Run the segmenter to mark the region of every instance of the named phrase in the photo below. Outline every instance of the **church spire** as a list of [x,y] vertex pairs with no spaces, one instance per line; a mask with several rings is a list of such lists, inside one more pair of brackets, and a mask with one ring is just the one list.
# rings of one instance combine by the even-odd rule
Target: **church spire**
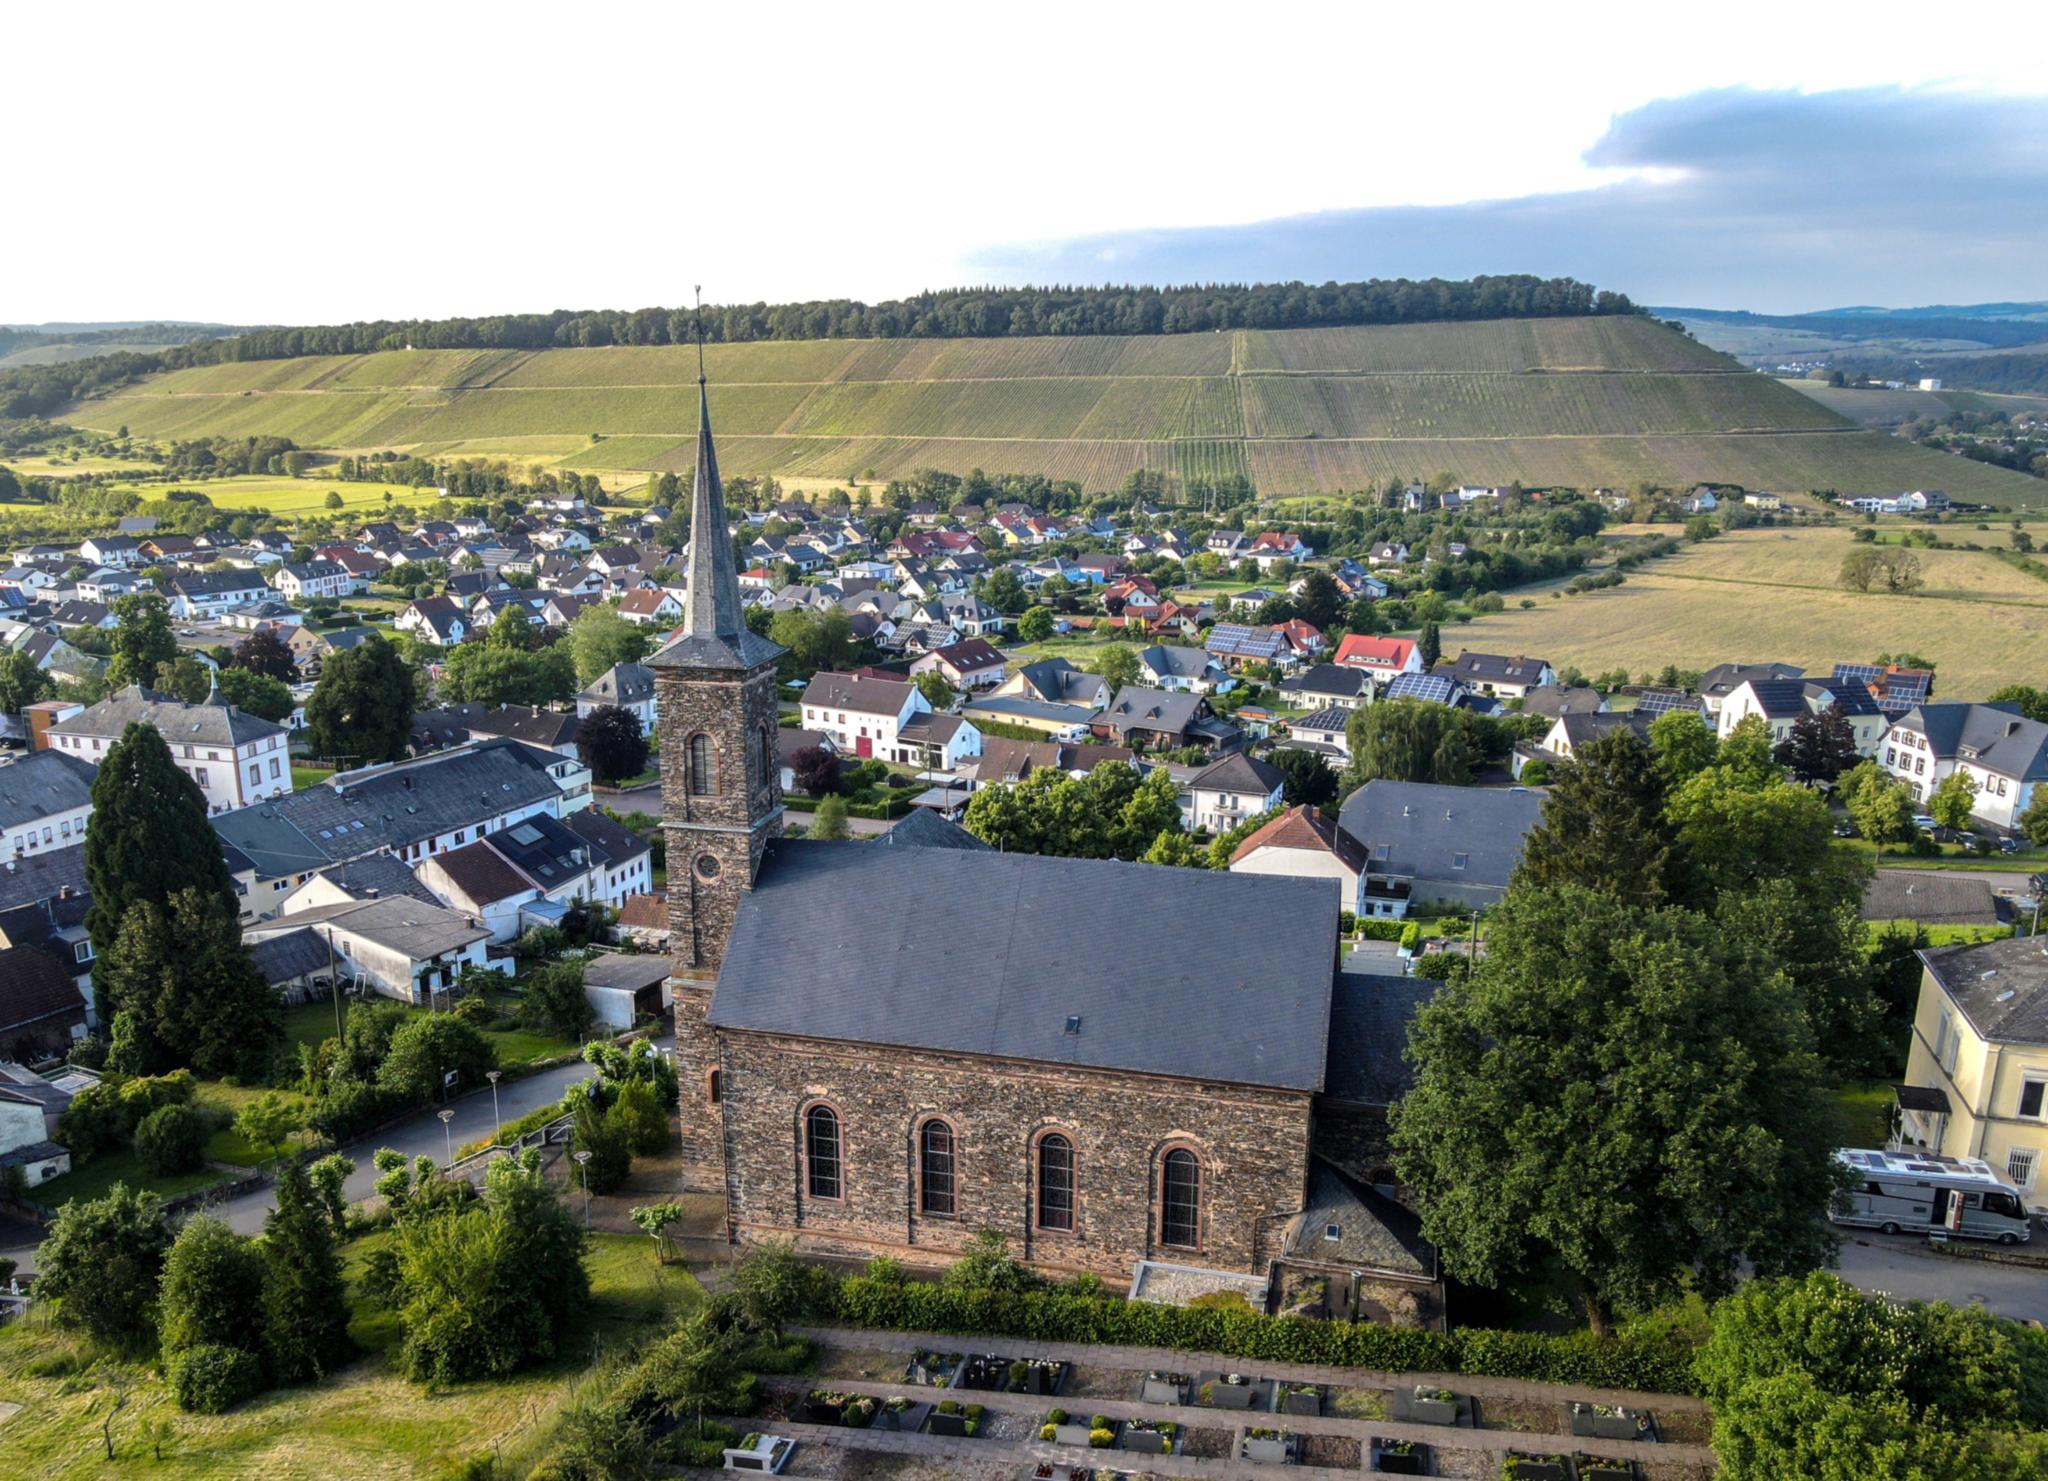
[[737,579],[709,409],[700,301],[696,326],[699,367],[699,425],[693,490],[684,623],[676,640],[650,660],[653,664],[711,668],[749,668],[778,659],[784,650],[747,628]]

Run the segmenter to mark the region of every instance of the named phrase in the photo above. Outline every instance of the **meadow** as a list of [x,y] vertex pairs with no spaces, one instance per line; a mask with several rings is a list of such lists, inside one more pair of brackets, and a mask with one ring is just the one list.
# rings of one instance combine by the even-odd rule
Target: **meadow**
[[1671,665],[1693,670],[1724,661],[1783,661],[1826,673],[1836,661],[1872,661],[1881,651],[1911,651],[1935,662],[1940,699],[1975,699],[2048,668],[2048,585],[1984,553],[1918,550],[1928,584],[1922,595],[1902,596],[1844,591],[1834,577],[1851,537],[1846,529],[1735,531],[1632,571],[1620,588],[1572,596],[1535,595],[1526,610],[1513,599],[1505,610],[1444,631],[1444,650],[1539,654],[1558,666],[1574,665],[1590,673],[1622,666],[1637,675]]
[[[1187,479],[1243,473],[1268,495],[1327,493],[1446,472],[1471,481],[1589,486],[1714,481],[1793,491],[1829,487],[1846,493],[1940,486],[1959,497],[2014,506],[2048,502],[2048,484],[1863,432],[1832,408],[1647,319],[1597,318],[1096,338],[770,342],[706,347],[711,403],[727,472],[838,480],[872,468],[884,480],[922,467],[1046,474],[1105,489],[1141,467]],[[690,466],[696,429],[696,351],[687,345],[518,351],[402,351],[201,367],[167,374],[69,410],[72,422],[159,438],[273,433],[312,447],[558,463],[620,483]]]
[[[390,1315],[363,1303],[359,1280],[351,1279],[351,1333],[365,1355],[347,1369],[313,1386],[272,1390],[214,1417],[178,1411],[153,1365],[92,1352],[81,1338],[51,1326],[45,1314],[0,1330],[0,1403],[23,1406],[0,1424],[0,1470],[15,1478],[99,1477],[112,1471],[101,1445],[101,1424],[118,1400],[111,1428],[122,1468],[146,1467],[154,1475],[183,1477],[424,1478],[454,1475],[475,1456],[522,1455],[530,1466],[537,1440],[551,1428],[598,1346],[612,1352],[665,1326],[700,1303],[703,1290],[686,1270],[657,1267],[644,1236],[598,1232],[590,1240],[591,1308],[564,1336],[559,1358],[511,1378],[432,1390],[406,1380],[391,1365],[398,1334]],[[360,1277],[367,1256],[391,1237],[381,1233],[353,1241],[346,1254],[352,1277]],[[144,1437],[147,1425],[167,1420],[174,1431],[157,1461]]]

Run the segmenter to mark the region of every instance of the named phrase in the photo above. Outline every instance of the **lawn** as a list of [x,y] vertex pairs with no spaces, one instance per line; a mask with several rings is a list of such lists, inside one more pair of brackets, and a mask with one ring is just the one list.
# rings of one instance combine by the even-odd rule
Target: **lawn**
[[[702,1287],[681,1268],[655,1266],[647,1239],[636,1234],[593,1234],[586,1260],[592,1283],[591,1310],[563,1334],[557,1360],[508,1379],[430,1392],[393,1371],[396,1323],[351,1293],[351,1332],[366,1355],[321,1385],[267,1392],[221,1416],[190,1415],[177,1411],[151,1364],[93,1357],[82,1339],[53,1327],[44,1316],[0,1330],[0,1399],[25,1406],[4,1424],[0,1469],[10,1476],[43,1478],[96,1477],[109,1472],[100,1447],[100,1424],[117,1392],[126,1396],[112,1427],[120,1460],[145,1464],[155,1474],[195,1477],[270,1477],[428,1478],[448,1475],[475,1457],[501,1454],[511,1474],[524,1475],[595,1350],[617,1351],[693,1310],[702,1299]],[[160,1464],[150,1461],[142,1430],[163,1419],[176,1429]],[[354,1241],[347,1253],[353,1275],[387,1234]]]
[[1557,666],[1574,665],[1590,673],[1620,667],[1639,674],[1664,668],[1700,669],[1719,662],[1790,662],[1826,674],[1837,661],[1873,661],[1883,651],[1914,651],[1937,664],[1937,699],[1981,699],[1997,688],[2048,668],[2048,587],[1984,553],[1920,551],[1934,596],[1846,592],[1832,585],[1832,570],[1849,546],[1847,531],[1763,529],[1732,533],[1631,572],[1620,588],[1576,596],[1542,597],[1526,611],[1511,599],[1508,609],[1444,631],[1445,650],[1540,654]]
[[[274,1153],[268,1146],[259,1147],[247,1139],[232,1123],[213,1134],[205,1147],[208,1160],[255,1168],[270,1160]],[[269,1087],[230,1086],[216,1081],[204,1081],[199,1085],[199,1099],[202,1104],[236,1115],[250,1102],[269,1092]],[[310,1109],[311,1099],[295,1091],[284,1090],[276,1092],[289,1102],[303,1109]],[[300,1133],[293,1139],[295,1145],[309,1140],[308,1134]]]
[[169,1198],[195,1192],[228,1181],[228,1175],[211,1168],[160,1178],[146,1172],[132,1147],[100,1152],[86,1165],[32,1189],[35,1201],[54,1208],[76,1199],[95,1199],[103,1196],[117,1183],[125,1183],[132,1188],[147,1189]]
[[265,509],[279,516],[331,513],[326,504],[328,494],[339,494],[343,509],[385,508],[387,491],[393,502],[420,505],[433,502],[437,496],[431,488],[417,489],[409,486],[347,482],[310,476],[300,478],[266,475],[245,475],[188,482],[152,482],[119,485],[147,501],[161,499],[170,488],[190,488],[204,494],[217,508],[226,510]]
[[[509,1069],[539,1060],[577,1052],[579,1045],[546,1033],[514,1026],[505,1028],[485,1027],[483,1036],[497,1048],[499,1064]],[[301,1043],[316,1046],[336,1034],[334,1009],[331,999],[323,998],[285,1010],[285,1026],[288,1052],[295,1056]],[[500,990],[486,996],[500,1022],[516,1013],[519,999],[512,993]],[[346,1013],[349,1001],[344,997],[341,1010]],[[422,1006],[411,1011],[427,1012]]]
[[1844,1085],[1833,1092],[1838,1120],[1835,1145],[1845,1147],[1882,1148],[1889,1137],[1894,1092],[1890,1082],[1878,1081]]
[[334,774],[334,768],[294,763],[291,768],[292,783],[294,790],[305,790],[323,782]]

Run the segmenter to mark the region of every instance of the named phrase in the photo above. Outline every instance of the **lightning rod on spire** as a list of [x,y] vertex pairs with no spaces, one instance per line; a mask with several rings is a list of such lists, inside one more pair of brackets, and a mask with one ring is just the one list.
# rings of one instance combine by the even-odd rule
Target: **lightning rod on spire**
[[693,293],[695,302],[694,317],[694,327],[699,367],[699,382],[702,387],[706,382],[704,348],[704,339],[701,308],[701,285],[693,285]]

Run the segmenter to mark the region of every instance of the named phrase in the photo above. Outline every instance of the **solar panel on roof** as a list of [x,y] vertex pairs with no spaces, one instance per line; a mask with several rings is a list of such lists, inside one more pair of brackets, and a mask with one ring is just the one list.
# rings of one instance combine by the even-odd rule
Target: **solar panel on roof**
[[1695,697],[1678,690],[1645,690],[1639,695],[1636,707],[1637,712],[1654,715],[1681,710],[1697,710],[1698,702]]
[[529,824],[522,823],[511,830],[509,835],[513,841],[523,846],[530,846],[540,841],[542,836],[538,830]]
[[1389,685],[1386,698],[1391,699],[1414,699],[1445,704],[1452,703],[1458,691],[1457,683],[1450,678],[1433,674],[1403,674],[1396,677]]

